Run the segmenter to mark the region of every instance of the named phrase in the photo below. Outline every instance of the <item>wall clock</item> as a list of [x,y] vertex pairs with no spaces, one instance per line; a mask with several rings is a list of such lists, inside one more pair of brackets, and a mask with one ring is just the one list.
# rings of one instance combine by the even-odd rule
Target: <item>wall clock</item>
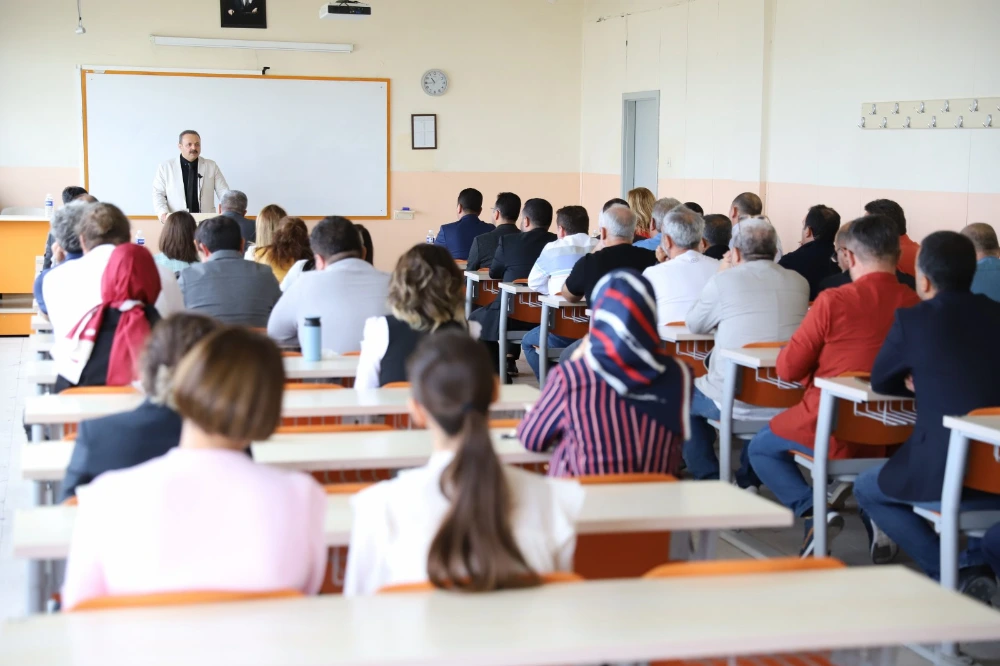
[[446,93],[450,84],[447,76],[441,69],[431,69],[424,73],[421,79],[421,84],[425,93],[432,96],[440,96]]

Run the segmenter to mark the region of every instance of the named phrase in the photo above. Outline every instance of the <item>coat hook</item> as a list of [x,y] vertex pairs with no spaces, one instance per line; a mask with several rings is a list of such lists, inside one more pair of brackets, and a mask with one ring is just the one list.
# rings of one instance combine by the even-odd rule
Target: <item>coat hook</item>
[[985,121],[984,122],[982,127],[987,128],[991,127],[992,123],[992,114],[988,114]]
[[963,116],[959,115],[957,119],[955,125],[956,128],[962,128],[963,126]]
[[880,128],[886,128],[887,126],[887,117],[883,117],[880,123]]
[[921,101],[917,109],[917,113],[921,114],[925,112],[925,106],[924,102]]
[[910,128],[910,126],[911,120],[909,116],[907,116],[902,126],[904,128]]
[[936,126],[936,116],[932,116],[929,125],[928,123],[928,128],[935,128]]
[[898,114],[899,112],[899,105],[898,103],[894,103],[894,108],[893,106],[892,114]]
[[941,110],[943,112],[949,112],[950,110],[950,104],[948,100],[944,100],[944,105]]
[[978,110],[978,100],[973,100],[973,101],[969,109],[972,112],[977,112]]
[[858,125],[859,128],[865,128],[866,118],[862,116]]

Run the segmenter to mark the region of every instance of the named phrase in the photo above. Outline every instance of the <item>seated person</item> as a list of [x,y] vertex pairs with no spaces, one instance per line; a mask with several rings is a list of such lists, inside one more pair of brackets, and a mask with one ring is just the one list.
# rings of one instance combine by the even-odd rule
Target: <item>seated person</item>
[[699,204],[695,202],[686,202],[681,205],[693,211],[699,215],[704,216],[704,211],[703,207]]
[[144,247],[130,243],[125,243],[114,248],[102,277],[102,302],[83,317],[71,331],[66,350],[56,362],[58,375],[55,387],[57,393],[74,386],[127,386],[132,383],[138,358],[154,325],[161,319],[153,304],[161,291],[160,276],[152,256]]
[[981,541],[981,548],[984,558],[996,577],[1000,575],[1000,523],[990,528],[986,533]]
[[732,222],[727,216],[719,214],[711,214],[704,217],[705,223],[703,242],[703,253],[708,257],[721,261],[728,252],[732,235]]
[[229,190],[223,194],[219,208],[220,215],[233,219],[240,226],[241,234],[248,248],[256,242],[256,222],[246,218],[248,203],[247,195],[237,190]]
[[501,237],[508,234],[515,234],[521,232],[517,225],[521,207],[521,200],[515,193],[503,192],[498,194],[492,213],[495,229],[477,236],[473,241],[468,256],[466,270],[475,271],[490,267]]
[[291,268],[299,261],[305,262],[313,256],[310,247],[308,227],[301,218],[287,216],[282,218],[273,236],[271,244],[260,249],[256,254],[255,260],[270,267],[279,283],[283,282]]
[[179,280],[187,310],[211,316],[226,324],[262,328],[266,326],[272,310],[282,293],[270,266],[244,260],[242,250],[244,242],[237,222],[225,215],[204,220],[197,228],[195,239],[202,262],[182,270]]
[[779,262],[782,267],[796,271],[808,281],[810,286],[810,301],[814,300],[818,294],[822,280],[839,272],[831,259],[835,255],[834,240],[840,225],[840,215],[832,208],[822,205],[811,206],[804,219],[799,248],[783,256]]
[[[871,370],[871,389],[887,395],[916,395],[917,420],[912,435],[883,465],[863,471],[855,480],[854,493],[870,531],[872,556],[876,563],[888,562],[895,553],[894,541],[932,578],[940,578],[939,539],[932,525],[912,511],[915,505],[939,510],[951,432],[943,424],[943,416],[965,414],[977,408],[1000,406],[1000,386],[995,373],[1000,364],[1000,350],[995,343],[1000,335],[1000,304],[969,290],[976,270],[975,250],[971,241],[956,232],[940,231],[927,236],[919,249],[916,265],[917,292],[922,302],[914,307],[899,310]],[[982,564],[972,552],[962,560],[961,587],[969,589],[977,578],[988,577],[987,583],[996,591],[992,573],[971,565]],[[1000,509],[1000,497],[967,490],[962,502],[965,509]],[[888,539],[877,539],[870,526],[873,522]]]
[[[846,263],[846,254],[843,244],[843,239],[846,235],[849,223],[842,224],[835,237],[834,248],[836,256],[836,263],[840,272],[835,272],[821,281],[817,294],[825,290],[839,287],[851,283],[851,276]],[[901,272],[897,267],[895,274],[898,282],[914,290],[916,289],[914,276]]]
[[299,330],[306,317],[317,317],[321,318],[322,350],[343,353],[360,350],[365,323],[369,318],[388,315],[387,302],[389,275],[378,270],[364,260],[365,252],[361,236],[352,222],[346,218],[334,216],[321,220],[311,232],[310,241],[316,267],[313,271],[303,273],[282,295],[267,322],[268,334],[281,345],[299,346]]
[[374,265],[374,253],[373,240],[370,232],[363,224],[355,223],[355,227],[358,231],[364,247],[364,255],[363,259],[369,264]]
[[[732,224],[729,248],[733,248],[735,240],[740,233],[742,220],[750,218],[763,216],[763,203],[757,194],[750,192],[744,192],[737,196],[732,202],[729,215]],[[778,236],[775,261],[779,261],[783,255],[783,250]]]
[[[490,268],[490,278],[508,282],[527,278],[545,246],[557,239],[556,235],[549,232],[552,223],[553,209],[549,201],[535,198],[525,202],[522,213],[524,232],[519,234],[509,234],[500,238],[497,250]],[[479,323],[482,327],[480,336],[494,354],[496,371],[499,372],[499,339],[501,298],[499,294],[491,304],[472,313],[470,320]],[[507,330],[531,330],[532,325],[508,318]],[[513,359],[507,358],[507,375],[516,374],[517,370]]]
[[686,364],[666,355],[655,332],[656,315],[653,288],[637,271],[625,269],[612,271],[597,284],[590,302],[593,310],[590,332],[574,356],[550,371],[538,402],[520,423],[516,434],[527,450],[539,452],[554,450],[548,473],[554,476],[574,476],[637,473],[676,473],[680,464],[682,443],[689,433],[687,397],[691,388],[691,374]]
[[255,242],[246,245],[244,256],[246,260],[259,262],[262,258],[266,249],[272,244],[280,222],[287,216],[287,211],[277,204],[270,204],[263,207],[258,213],[255,220]]
[[434,244],[446,247],[455,260],[467,260],[474,239],[480,235],[493,231],[495,227],[480,220],[478,216],[482,213],[483,195],[477,190],[468,187],[459,194],[457,206],[460,219],[453,223],[442,225]]
[[43,284],[46,277],[56,268],[68,262],[81,258],[83,255],[78,228],[80,222],[86,209],[86,203],[80,202],[74,202],[65,206],[54,213],[51,223],[51,236],[54,240],[52,244],[53,264],[50,268],[43,269],[35,279],[33,287],[33,295],[38,304],[39,309],[43,314],[47,314],[48,310],[44,299]]
[[[798,273],[783,268],[773,261],[777,250],[777,233],[766,217],[744,219],[741,233],[732,250],[719,266],[720,271],[709,280],[685,318],[687,326],[694,334],[710,334],[715,330],[715,348],[737,349],[751,343],[788,340],[799,326],[808,308],[808,282]],[[696,379],[691,404],[691,436],[684,446],[684,460],[689,472],[698,480],[719,478],[719,463],[714,448],[717,432],[708,421],[720,419],[720,402],[724,391],[725,363],[711,362],[708,374]],[[733,410],[734,418],[742,420],[765,420],[777,413],[773,409],[757,407],[736,400]],[[742,488],[759,487],[760,481],[750,468],[745,445],[741,454],[741,465],[735,479]]]
[[417,346],[427,335],[446,330],[469,330],[464,318],[464,275],[445,248],[423,243],[414,246],[400,257],[390,279],[387,301],[392,314],[370,318],[366,320],[354,388],[359,389],[377,388],[390,383],[407,381],[406,365]]
[[[528,286],[540,294],[559,294],[567,277],[578,260],[593,251],[599,240],[589,237],[589,217],[585,208],[581,206],[567,206],[556,211],[557,240],[550,242],[545,246],[528,275]],[[526,333],[521,342],[526,358],[536,377],[539,377],[539,358],[537,348],[540,342],[540,327],[535,327]],[[572,339],[558,336],[550,333],[548,339],[549,349],[563,348],[572,343]]]
[[324,531],[326,496],[321,487],[308,475],[255,464],[245,453],[251,442],[269,438],[279,424],[285,377],[280,351],[268,338],[241,328],[222,328],[202,340],[178,365],[171,393],[172,401],[183,420],[179,445],[162,456],[128,469],[106,472],[89,485],[77,488],[79,506],[70,546],[62,596],[64,608],[71,609],[83,601],[97,597],[206,590],[261,591],[292,589],[313,595],[320,589],[325,572],[327,550]]
[[195,233],[197,225],[193,216],[187,211],[176,211],[166,216],[159,241],[160,253],[154,256],[157,265],[165,267],[176,275],[182,270],[200,261],[195,244]]
[[[62,203],[64,208],[74,202],[87,202],[92,203],[97,202],[97,199],[89,194],[85,188],[77,186],[69,186],[64,188],[61,194]],[[53,243],[57,240],[50,221],[50,231],[47,237],[42,268],[43,272],[48,270],[58,263],[53,256]]]
[[715,275],[719,268],[719,261],[706,257],[698,251],[701,242],[704,222],[700,215],[680,205],[667,213],[658,225],[661,230],[661,249],[667,260],[642,272],[655,289],[658,327],[674,322],[683,322],[688,312],[697,300],[707,282]]
[[983,294],[995,301],[1000,301],[1000,247],[996,232],[988,223],[974,223],[965,227],[961,233],[970,239],[973,243],[976,251],[977,263],[976,273],[971,286],[971,292],[975,294]]
[[655,196],[648,188],[642,187],[631,189],[627,194],[627,199],[629,207],[632,211],[636,213],[637,220],[636,229],[634,240],[637,241],[649,240],[655,231],[652,225],[652,209],[656,202]]
[[411,416],[416,426],[429,429],[434,449],[427,465],[400,472],[395,479],[379,483],[352,497],[353,520],[344,587],[344,595],[370,595],[387,585],[430,581],[434,586],[478,592],[538,585],[538,574],[572,570],[576,540],[574,524],[582,506],[584,493],[575,482],[549,479],[533,473],[500,464],[489,435],[488,412],[496,387],[487,350],[461,331],[444,331],[423,339],[409,363],[409,379],[412,385]]
[[[846,261],[853,281],[850,285],[823,292],[812,305],[799,328],[778,356],[776,370],[780,379],[805,385],[805,393],[801,402],[776,416],[749,443],[750,463],[760,479],[796,516],[805,518],[805,533],[801,554],[808,557],[813,551],[813,491],[793,457],[794,451],[812,455],[821,390],[814,385],[814,378],[836,377],[847,372],[870,372],[876,356],[892,325],[898,309],[914,306],[919,300],[914,292],[897,281],[895,272],[899,251],[898,233],[892,219],[877,214],[853,220],[843,238]],[[850,443],[831,439],[830,459],[856,457]],[[843,527],[843,518],[836,512],[828,512],[827,517],[830,542]],[[861,452],[864,457],[878,456],[871,447],[864,447]]]
[[139,362],[139,381],[145,396],[144,402],[134,410],[80,422],[71,459],[62,484],[62,500],[74,495],[77,487],[88,484],[104,472],[131,467],[162,455],[179,443],[181,431],[181,418],[167,402],[175,368],[185,354],[199,341],[221,327],[217,321],[202,315],[178,313],[160,322],[152,331]]
[[897,270],[911,277],[915,276],[915,268],[916,254],[920,245],[907,236],[907,224],[903,209],[897,202],[887,199],[878,199],[867,203],[864,211],[869,215],[883,215],[891,219],[895,223],[899,235],[900,251],[900,256],[897,266]]
[[681,205],[677,199],[671,198],[665,198],[657,200],[653,206],[651,216],[652,220],[651,224],[655,235],[649,238],[636,241],[634,245],[638,247],[656,252],[661,247],[662,223],[664,218],[668,212]]

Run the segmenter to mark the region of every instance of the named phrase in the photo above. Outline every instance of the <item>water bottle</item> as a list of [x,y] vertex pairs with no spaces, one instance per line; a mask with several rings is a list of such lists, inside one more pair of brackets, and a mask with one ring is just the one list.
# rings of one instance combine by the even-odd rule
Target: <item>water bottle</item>
[[141,230],[137,230],[136,234],[136,238],[135,243],[140,246],[145,246],[145,241],[143,233]]
[[52,194],[47,194],[45,199],[44,208],[44,212],[46,220],[52,220],[54,211],[54,200]]
[[301,350],[305,361],[312,362],[318,362],[321,358],[321,325],[319,317],[306,317],[300,335]]
[[428,232],[426,238],[426,243],[429,244],[434,244],[435,242],[435,235],[433,231],[434,230],[428,230]]

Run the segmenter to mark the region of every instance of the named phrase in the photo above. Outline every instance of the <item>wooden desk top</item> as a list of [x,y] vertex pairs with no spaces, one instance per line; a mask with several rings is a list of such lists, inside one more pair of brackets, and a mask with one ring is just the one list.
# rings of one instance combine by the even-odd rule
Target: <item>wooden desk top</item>
[[41,314],[36,314],[31,317],[30,323],[32,331],[37,332],[50,332],[53,330],[52,325],[48,318]]
[[777,348],[757,348],[725,349],[715,348],[712,353],[717,358],[724,358],[732,360],[741,366],[758,369],[769,368],[774,368],[780,350]]
[[708,334],[697,334],[693,333],[685,326],[659,326],[661,340],[670,342],[701,341],[714,341],[714,335]]
[[947,416],[943,419],[944,426],[950,429],[959,431],[971,439],[992,444],[1000,447],[1000,415],[995,416],[963,416],[959,417]]
[[[307,391],[285,391],[282,413],[284,417],[328,416],[366,416],[404,414],[408,412],[407,402],[410,392],[408,388],[393,389],[375,389],[362,391],[351,389],[330,389]],[[25,423],[30,425],[72,423],[133,409],[144,399],[139,394],[57,395],[29,396],[25,403]],[[491,405],[492,411],[520,411],[537,400],[540,395],[538,388],[524,385],[505,385],[500,387],[499,400]]]
[[589,307],[586,299],[576,302],[572,302],[559,295],[553,295],[542,295],[538,298],[540,302],[552,308],[574,308],[578,307],[587,308]]
[[489,277],[489,269],[482,269],[478,271],[465,271],[464,273],[467,279],[475,282],[486,281],[499,282]]
[[51,333],[35,333],[29,337],[29,347],[31,351],[38,352],[50,352],[54,345],[54,335]]
[[818,388],[831,393],[841,399],[848,400],[855,403],[870,402],[904,401],[911,402],[915,399],[911,397],[884,395],[873,391],[869,382],[856,377],[836,377],[834,378],[815,378],[814,383]]
[[[958,641],[982,641],[1000,639],[1000,614],[900,566],[890,566],[716,577],[590,581],[479,595],[432,592],[349,598],[338,596],[44,615],[6,622],[0,644],[0,659],[9,664],[132,666],[140,661],[148,666],[213,666],[224,662],[244,666],[326,664],[341,666],[534,666],[682,659]],[[734,594],[755,602],[751,613],[744,604],[733,602]]]
[[499,286],[501,290],[511,293],[537,293],[526,284],[522,283],[515,283],[501,282]]
[[[740,529],[792,526],[792,513],[783,506],[719,481],[681,481],[659,483],[598,485],[585,487],[586,496],[576,527],[580,534],[657,531]],[[77,508],[60,505],[25,509],[15,512],[12,540],[15,557],[25,559],[63,559],[67,555]],[[346,546],[349,542],[352,519],[348,495],[330,495],[327,500],[326,541],[329,546]]]

